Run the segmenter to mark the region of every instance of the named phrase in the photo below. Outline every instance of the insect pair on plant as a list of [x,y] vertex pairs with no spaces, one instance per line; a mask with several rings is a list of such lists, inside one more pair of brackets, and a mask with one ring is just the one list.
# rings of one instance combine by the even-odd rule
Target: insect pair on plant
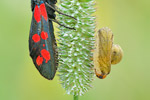
[[[56,17],[55,12],[56,11],[60,14],[70,17],[76,20],[75,18],[60,12],[56,9],[55,5],[57,1],[58,0],[31,0],[31,6],[33,13],[32,21],[31,26],[29,40],[29,45],[30,55],[32,59],[34,64],[40,73],[41,75],[50,80],[51,80],[54,78],[58,64],[58,56],[56,40],[55,38],[53,25],[52,21],[56,22],[57,23],[61,26],[65,27],[69,29],[73,29],[75,28],[68,27],[59,23],[55,18]],[[111,64],[114,64],[119,63],[122,57],[122,50],[120,46],[118,45],[113,44],[113,36],[112,31],[108,28],[102,28],[96,35],[95,49],[94,52],[93,59],[96,76],[102,79],[106,77],[110,72],[111,66]]]
[[33,14],[30,31],[29,40],[29,47],[30,55],[32,59],[34,64],[42,76],[44,76],[46,79],[51,80],[54,78],[58,64],[58,56],[56,39],[55,38],[53,25],[52,21],[56,22],[57,23],[61,26],[65,27],[69,29],[73,29],[75,28],[68,27],[60,23],[55,19],[56,15],[55,16],[55,11],[59,13],[60,14],[70,17],[76,20],[75,18],[68,15],[62,13],[56,9],[55,5],[57,1],[58,0],[31,0],[31,7]]

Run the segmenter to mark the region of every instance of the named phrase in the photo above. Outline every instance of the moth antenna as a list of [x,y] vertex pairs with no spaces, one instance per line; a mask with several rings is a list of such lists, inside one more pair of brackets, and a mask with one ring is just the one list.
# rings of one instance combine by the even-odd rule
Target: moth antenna
[[60,23],[55,19],[52,19],[50,18],[48,19],[60,25],[61,26],[62,26],[69,29],[76,30],[75,28],[68,27]]
[[51,5],[46,2],[46,5],[51,8],[57,12],[62,15],[67,16],[74,19],[74,20],[78,20],[77,19],[69,15],[63,13],[59,11]]

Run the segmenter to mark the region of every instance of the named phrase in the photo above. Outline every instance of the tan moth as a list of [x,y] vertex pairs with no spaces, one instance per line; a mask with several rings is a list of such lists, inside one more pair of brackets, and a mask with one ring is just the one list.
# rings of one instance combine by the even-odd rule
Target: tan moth
[[96,39],[95,43],[95,47],[94,51],[93,58],[95,73],[98,78],[103,79],[110,73],[111,68],[111,64],[116,64],[120,62],[122,58],[123,54],[123,52],[120,46],[115,44],[113,44],[113,35],[112,30],[107,27],[103,27],[105,28],[100,29],[96,35],[95,37]]

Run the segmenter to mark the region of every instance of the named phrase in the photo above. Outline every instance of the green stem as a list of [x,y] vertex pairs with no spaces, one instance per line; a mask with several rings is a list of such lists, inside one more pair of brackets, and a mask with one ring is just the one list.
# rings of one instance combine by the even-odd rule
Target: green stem
[[74,100],[78,100],[78,96],[75,96],[74,94]]

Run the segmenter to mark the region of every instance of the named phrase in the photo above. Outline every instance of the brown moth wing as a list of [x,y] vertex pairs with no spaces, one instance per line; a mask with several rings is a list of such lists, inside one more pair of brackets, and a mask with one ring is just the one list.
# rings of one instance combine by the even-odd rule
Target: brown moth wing
[[111,55],[112,51],[113,39],[113,35],[112,31],[108,28],[107,27],[105,28],[100,29],[96,35],[95,48],[93,56],[94,67],[97,78],[98,77],[102,79],[106,77],[107,74],[109,74],[111,67]]

